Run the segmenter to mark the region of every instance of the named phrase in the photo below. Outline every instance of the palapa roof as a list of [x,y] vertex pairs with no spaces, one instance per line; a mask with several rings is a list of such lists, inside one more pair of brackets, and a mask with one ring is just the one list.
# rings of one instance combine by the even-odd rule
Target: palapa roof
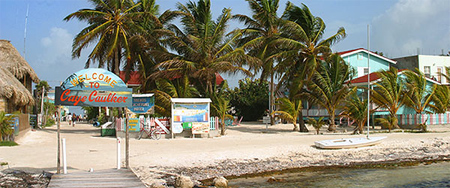
[[20,54],[14,46],[7,40],[0,40],[0,66],[7,69],[10,72],[18,79],[22,79],[28,74],[34,83],[39,83],[39,78],[31,67]]
[[16,106],[34,105],[34,100],[32,95],[13,74],[1,66],[0,67],[0,97],[4,97],[8,99],[14,103],[12,104],[18,105]]

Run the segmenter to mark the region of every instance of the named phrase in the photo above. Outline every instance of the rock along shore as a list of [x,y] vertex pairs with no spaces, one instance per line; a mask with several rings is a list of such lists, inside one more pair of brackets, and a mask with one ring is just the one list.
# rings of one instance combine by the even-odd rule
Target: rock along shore
[[189,176],[198,186],[200,181],[222,176],[229,177],[234,177],[243,175],[264,173],[267,172],[278,172],[283,170],[319,166],[344,166],[358,164],[393,162],[416,161],[443,160],[450,160],[450,137],[444,135],[441,137],[419,139],[413,139],[396,142],[387,142],[385,141],[378,145],[370,147],[336,150],[324,150],[309,146],[302,147],[301,151],[284,154],[280,153],[276,157],[264,158],[236,159],[228,159],[217,161],[214,165],[200,166],[139,166],[134,168],[135,173],[148,185],[151,185],[156,182],[168,185],[173,185],[177,176],[180,175]]

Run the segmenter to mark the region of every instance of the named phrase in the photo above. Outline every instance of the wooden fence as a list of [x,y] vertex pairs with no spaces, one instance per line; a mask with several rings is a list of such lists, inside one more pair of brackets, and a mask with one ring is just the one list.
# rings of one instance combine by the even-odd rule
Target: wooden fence
[[[116,118],[115,121],[115,125],[116,131],[125,131],[125,118]],[[210,117],[210,130],[218,130],[219,128],[220,119],[217,117]],[[166,117],[158,117],[157,119],[163,123],[170,131],[170,118]],[[155,118],[151,117],[144,117],[144,119],[139,121],[148,122],[150,123],[150,126],[155,126]],[[140,129],[144,128],[143,127],[143,124],[140,124]]]

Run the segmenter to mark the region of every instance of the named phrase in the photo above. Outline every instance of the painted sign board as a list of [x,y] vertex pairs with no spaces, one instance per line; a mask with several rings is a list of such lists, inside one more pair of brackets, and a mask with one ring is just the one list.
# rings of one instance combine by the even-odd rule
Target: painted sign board
[[140,131],[139,120],[140,122],[139,118],[129,118],[128,121],[128,128],[130,132],[138,132]]
[[209,133],[210,129],[209,123],[205,122],[193,122],[192,125],[192,134],[198,134]]
[[71,75],[62,83],[60,87],[56,87],[55,96],[55,105],[72,106],[84,106],[107,107],[130,107],[132,104],[132,89],[127,87],[125,83],[115,74],[104,69],[94,68],[81,70]]
[[174,122],[208,122],[208,104],[193,104],[181,103],[179,104],[174,104],[174,107],[172,112],[173,114]]
[[37,115],[33,114],[30,114],[30,117],[29,122],[31,127],[34,128],[37,124]]
[[[14,135],[16,135],[16,137],[19,133],[19,117],[15,116],[16,117],[13,117],[10,123],[11,123],[10,126],[11,129],[14,129]],[[10,116],[12,114],[6,114],[6,116]]]
[[182,124],[188,122],[192,123],[192,133],[194,134],[209,133],[209,129],[210,105],[211,100],[208,98],[171,98],[172,106],[172,125],[173,133],[177,133],[183,131],[183,127]]
[[133,94],[132,97],[132,106],[128,108],[132,113],[139,114],[153,114],[154,112],[155,99],[153,94]]

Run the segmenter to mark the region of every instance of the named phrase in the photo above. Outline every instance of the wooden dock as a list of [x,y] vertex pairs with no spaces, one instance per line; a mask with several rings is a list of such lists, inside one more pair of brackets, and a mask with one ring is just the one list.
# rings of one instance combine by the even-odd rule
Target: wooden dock
[[77,172],[65,174],[57,174],[53,175],[47,188],[56,188],[63,187],[67,188],[74,187],[90,187],[103,188],[101,187],[116,188],[122,187],[131,188],[144,188],[146,187],[138,178],[133,172],[127,169],[123,169],[119,170],[115,169],[108,170],[103,170],[91,172]]

